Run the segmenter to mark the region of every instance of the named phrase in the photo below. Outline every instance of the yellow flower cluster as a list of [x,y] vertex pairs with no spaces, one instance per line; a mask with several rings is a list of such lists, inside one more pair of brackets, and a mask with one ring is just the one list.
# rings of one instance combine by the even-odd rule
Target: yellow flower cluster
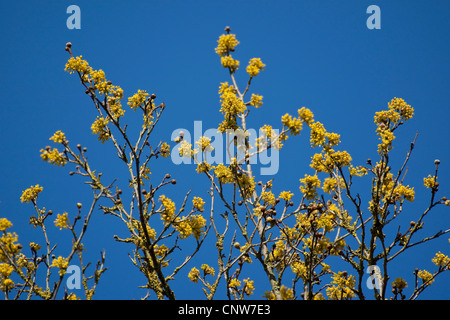
[[5,218],[0,218],[0,231],[4,231],[8,229],[9,228],[11,228],[13,224],[7,219]]
[[218,164],[215,169],[215,174],[221,184],[231,183],[234,181],[233,174],[229,167],[226,166],[222,164]]
[[161,218],[166,224],[171,222],[174,220],[175,216],[175,205],[173,201],[165,196],[166,195],[160,195],[159,200],[162,204],[164,208],[164,209],[161,214]]
[[109,123],[108,119],[106,119],[102,117],[97,116],[97,118],[93,124],[92,123],[91,129],[93,133],[98,135],[98,140],[102,142],[103,143],[108,140],[109,140],[110,136],[109,130],[107,126],[108,122]]
[[290,201],[293,195],[294,194],[289,191],[284,191],[280,192],[279,198],[284,200],[288,202]]
[[252,94],[251,99],[249,104],[255,107],[256,108],[258,108],[262,106],[263,102],[262,103],[263,96],[255,94]]
[[246,108],[244,103],[236,94],[235,90],[232,85],[224,89],[222,95],[220,96],[221,100],[221,107],[220,111],[224,114],[229,114],[233,116],[245,112]]
[[397,201],[401,201],[401,199],[402,197],[407,200],[413,203],[415,194],[414,189],[413,187],[412,187],[401,185],[401,184],[394,188],[393,195],[393,200]]
[[236,38],[235,34],[226,34],[228,35],[222,34],[217,41],[219,45],[215,48],[215,52],[221,57],[228,55],[231,52],[235,50],[235,48],[239,43],[239,42]]
[[401,124],[400,120],[404,121],[408,120],[412,117],[414,113],[414,109],[409,105],[401,98],[393,98],[388,104],[389,109],[378,112],[376,112],[374,117],[374,121],[377,126],[376,132],[381,142],[378,146],[378,152],[380,155],[387,154],[392,148],[392,143],[395,138],[393,131]]
[[89,65],[87,61],[83,60],[81,54],[80,56],[75,58],[71,57],[66,64],[65,69],[65,71],[67,71],[70,73],[79,72],[83,74],[89,73],[92,69]]
[[65,134],[61,131],[56,131],[53,136],[49,138],[49,140],[53,140],[56,143],[63,143],[66,139]]
[[350,299],[356,296],[353,291],[355,287],[356,281],[355,277],[351,275],[348,275],[346,271],[337,273],[332,276],[331,286],[326,289],[327,295],[330,299],[337,300],[343,300]]
[[184,217],[180,219],[179,217],[175,219],[174,225],[180,235],[180,238],[183,239],[187,238],[192,235],[193,235],[196,240],[199,240],[204,233],[205,233],[204,228],[206,224],[206,220],[204,219],[202,215],[192,215],[187,218]]
[[299,109],[298,110],[298,114],[302,121],[308,124],[308,125],[312,123],[314,120],[314,115],[310,109],[303,107]]
[[144,104],[146,99],[149,94],[144,90],[138,90],[138,92],[131,97],[128,98],[128,102],[127,104],[134,110]]
[[200,197],[194,197],[192,201],[193,203],[193,207],[201,212],[204,211],[204,207],[205,201]]
[[439,251],[432,260],[433,263],[438,267],[450,270],[450,258],[446,255],[443,254]]
[[341,190],[345,188],[345,184],[342,178],[338,177],[339,182],[339,186],[336,178],[332,177],[329,177],[324,180],[323,189],[326,193],[330,194],[338,189],[338,186]]
[[262,192],[261,193],[261,198],[264,202],[265,204],[270,205],[274,205],[275,203],[275,198],[274,194],[270,191],[264,191]]
[[305,176],[302,180],[301,178],[300,181],[303,185],[299,186],[302,193],[306,196],[306,199],[311,200],[317,197],[317,188],[320,188],[321,184],[321,183],[317,175],[312,176],[310,175],[305,174]]
[[227,55],[229,56],[222,56],[221,59],[221,63],[224,68],[229,68],[230,72],[232,73],[236,71],[239,67],[240,63],[238,60],[234,59],[233,59],[231,55]]
[[0,290],[4,291],[8,291],[14,287],[14,282],[10,279],[9,278],[14,269],[13,266],[12,266],[7,263],[0,263]]
[[281,121],[284,127],[288,128],[291,135],[299,135],[302,129],[302,119],[300,118],[296,118],[286,113],[287,114],[283,115]]
[[213,267],[210,267],[210,266],[206,264],[202,264],[201,269],[202,271],[203,269],[205,277],[207,275],[215,276],[213,275],[215,275],[215,271]]
[[63,276],[65,273],[68,266],[68,259],[60,256],[57,258],[53,259],[52,263],[50,267],[55,267],[60,268],[59,272],[58,272],[60,276]]
[[[294,294],[293,289],[291,289],[283,285],[282,285],[280,289],[280,293],[282,298],[282,300],[290,300],[294,298]],[[264,297],[268,300],[275,300],[276,298],[275,294],[274,293],[270,291],[266,291],[264,295]]]
[[247,73],[251,76],[249,77],[254,77],[258,75],[261,70],[264,70],[264,67],[267,66],[263,63],[262,62],[260,58],[254,58],[250,59],[249,63],[246,69]]
[[422,270],[418,271],[417,275],[421,280],[422,278],[423,283],[426,283],[426,285],[430,285],[434,282],[434,278],[432,274],[429,272],[425,270]]
[[196,143],[199,148],[202,152],[211,152],[215,149],[211,146],[211,139],[208,137],[203,136],[199,138],[199,139]]
[[65,158],[63,153],[60,153],[55,147],[52,151],[48,146],[46,149],[42,149],[40,150],[41,154],[41,158],[45,161],[58,166],[63,166],[67,163],[67,159]]
[[423,177],[424,185],[427,188],[435,188],[436,184],[436,177],[434,176],[428,175],[428,177],[424,178]]
[[28,203],[31,201],[35,201],[37,198],[39,193],[43,191],[43,187],[42,187],[38,185],[34,185],[36,186],[31,186],[31,187],[23,191],[22,194],[21,198],[20,198],[22,203],[24,202]]
[[185,140],[182,140],[179,147],[179,152],[180,156],[189,158],[193,158],[196,153],[197,155],[198,150],[196,149],[192,149],[192,145],[190,144]]
[[69,213],[65,212],[62,214],[57,214],[57,217],[54,222],[55,226],[60,228],[61,231],[63,228],[66,229],[70,228],[68,216],[68,214]]
[[170,146],[168,144],[164,142],[164,144],[163,142],[160,148],[160,155],[165,158],[169,157],[170,155]]
[[197,283],[200,276],[200,272],[197,268],[193,267],[188,274],[188,277],[192,282]]

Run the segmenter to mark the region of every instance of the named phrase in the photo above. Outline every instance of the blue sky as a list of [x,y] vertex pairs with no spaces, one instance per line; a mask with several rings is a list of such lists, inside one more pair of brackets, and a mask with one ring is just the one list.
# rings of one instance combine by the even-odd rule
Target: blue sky
[[[302,105],[310,108],[327,129],[341,134],[341,147],[351,154],[355,164],[364,164],[367,158],[377,159],[377,139],[373,122],[374,112],[384,109],[393,97],[402,97],[415,108],[415,116],[397,134],[392,161],[400,164],[417,130],[419,134],[408,172],[406,183],[416,188],[416,201],[405,206],[403,222],[416,219],[427,206],[429,196],[422,184],[423,177],[434,172],[434,159],[440,158],[440,196],[450,196],[450,155],[448,141],[450,130],[448,124],[450,77],[450,19],[450,3],[446,1],[268,1],[75,1],[81,10],[81,30],[69,30],[66,26],[67,8],[73,1],[0,1],[0,27],[2,31],[0,58],[2,105],[0,109],[0,217],[10,218],[22,244],[39,240],[42,235],[28,224],[28,218],[33,212],[31,205],[20,204],[21,191],[36,183],[45,186],[38,203],[57,213],[67,211],[76,214],[76,202],[89,203],[91,193],[79,177],[69,177],[70,168],[55,167],[43,162],[38,151],[51,143],[47,139],[57,130],[63,130],[73,146],[79,143],[87,147],[91,166],[103,172],[105,181],[111,181],[117,177],[126,183],[126,169],[107,155],[115,153],[112,145],[99,143],[89,129],[97,114],[77,79],[63,71],[68,55],[64,50],[65,42],[72,42],[74,55],[83,55],[93,67],[103,69],[110,80],[124,89],[126,98],[141,89],[156,93],[158,102],[164,101],[167,107],[155,133],[157,138],[170,142],[171,133],[178,128],[193,130],[193,121],[202,120],[204,129],[216,127],[222,119],[217,92],[220,82],[229,81],[228,72],[222,67],[214,49],[225,26],[230,26],[240,42],[233,56],[242,62],[238,78],[242,86],[246,82],[244,67],[250,58],[260,57],[267,67],[252,83],[252,92],[264,95],[264,106],[252,114],[250,125],[257,128],[265,124],[279,126],[281,116],[287,112],[294,114]],[[95,261],[100,251],[105,249],[108,269],[101,280],[96,298],[140,299],[146,293],[137,287],[146,281],[131,264],[126,253],[132,248],[114,241],[112,235],[126,236],[126,230],[118,221],[97,211],[84,242],[87,248],[86,258]],[[298,179],[313,171],[308,166],[312,151],[306,130],[301,136],[288,140],[280,155],[280,169],[274,181],[274,194],[288,187],[299,198]],[[190,188],[193,194],[206,198],[206,178],[197,175],[193,166],[172,164],[159,158],[152,166],[152,179],[159,181],[168,171],[179,183],[167,189],[167,194],[179,203]],[[436,251],[450,254],[447,235],[402,256],[392,274],[392,279],[401,275],[410,280],[413,267],[432,269],[430,261]],[[439,207],[431,213],[421,234],[430,235],[450,225],[449,208]],[[446,274],[425,291],[422,298],[450,299],[450,275]],[[376,3],[381,9],[381,30],[370,30],[366,27],[367,7]],[[203,298],[200,286],[186,286],[184,280],[174,287],[180,298]],[[185,278],[189,269],[209,260],[214,267],[215,253],[205,250],[180,275]],[[53,228],[51,235],[55,242],[63,238],[63,232]],[[260,294],[269,288],[265,284],[256,292]],[[209,245],[213,247],[214,239],[210,233]],[[370,180],[366,179],[365,187],[370,189]],[[131,117],[130,124],[140,125]]]

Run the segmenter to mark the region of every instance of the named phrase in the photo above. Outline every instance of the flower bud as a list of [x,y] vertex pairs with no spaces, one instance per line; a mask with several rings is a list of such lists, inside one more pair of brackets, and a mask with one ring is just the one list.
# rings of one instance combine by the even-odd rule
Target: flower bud
[[81,209],[82,205],[81,203],[77,203],[77,208],[80,209]]

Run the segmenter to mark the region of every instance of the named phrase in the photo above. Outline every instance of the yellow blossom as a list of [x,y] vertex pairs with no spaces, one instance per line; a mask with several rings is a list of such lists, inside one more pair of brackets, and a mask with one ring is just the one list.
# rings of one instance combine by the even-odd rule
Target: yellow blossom
[[250,102],[250,105],[255,106],[253,107],[258,108],[262,106],[263,102],[262,103],[263,96],[255,94],[252,94]]
[[174,202],[170,199],[163,195],[159,196],[159,200],[162,204],[164,208],[164,209],[161,214],[161,218],[165,223],[169,223],[173,221],[175,217],[175,206]]
[[64,156],[64,154],[59,152],[55,147],[52,151],[49,146],[45,149],[40,149],[41,154],[41,158],[45,161],[58,166],[63,166],[67,163],[67,159]]
[[53,136],[49,138],[49,140],[53,140],[56,143],[63,143],[66,139],[66,138],[64,133],[60,131],[56,131]]
[[224,34],[219,37],[218,41],[218,45],[215,49],[215,52],[221,57],[222,57],[230,53],[230,52],[235,50],[235,48],[239,43],[239,42],[236,38],[235,34],[228,34],[226,35]]
[[70,73],[72,73],[76,71],[82,73],[82,74],[89,73],[91,69],[87,61],[83,60],[81,54],[80,56],[75,58],[73,57],[69,58],[68,62],[67,62],[65,67],[65,71],[67,71]]
[[298,114],[301,120],[309,125],[313,123],[314,121],[314,115],[310,109],[303,107],[299,109],[298,110]]
[[433,283],[434,281],[433,275],[427,271],[425,270],[422,270],[418,271],[417,275],[421,280],[422,278],[423,283],[426,283],[426,285],[429,285]]
[[134,110],[144,104],[146,99],[149,94],[145,91],[147,90],[138,90],[138,92],[131,97],[128,98],[128,102],[127,104]]
[[439,251],[432,260],[432,261],[435,265],[439,267],[443,267],[449,269],[450,263],[450,258]]
[[200,197],[194,197],[192,201],[193,203],[194,208],[200,211],[200,212],[204,211],[203,205],[205,204],[204,200]]
[[229,285],[230,288],[236,288],[241,286],[241,281],[235,278],[234,278],[230,280]]
[[195,283],[197,283],[200,275],[200,271],[197,268],[193,267],[188,274],[188,276],[190,280],[191,281]]
[[389,109],[394,110],[399,113],[402,119],[404,120],[408,120],[412,118],[414,114],[414,109],[409,105],[401,98],[397,98],[395,97],[388,103]]
[[23,192],[21,198],[20,198],[22,203],[24,202],[28,203],[37,199],[39,193],[43,191],[43,187],[38,186],[40,185],[35,185],[34,187],[32,186],[24,191]]
[[243,280],[244,282],[244,291],[247,296],[248,296],[252,295],[254,290],[255,290],[254,283],[254,281],[249,278]]
[[92,124],[91,129],[93,133],[94,134],[98,134],[98,140],[102,142],[103,143],[109,139],[110,135],[107,125],[109,121],[106,119],[102,117],[97,116],[97,117],[96,121]]
[[274,194],[270,191],[265,191],[261,193],[261,197],[265,204],[272,205],[276,204],[275,203],[275,198]]
[[230,183],[234,181],[232,171],[226,166],[222,164],[218,164],[216,168],[215,169],[215,174],[221,184],[223,184]]
[[213,268],[206,264],[202,264],[201,269],[202,271],[203,269],[205,277],[207,275],[215,276],[215,272],[214,268]]
[[5,218],[0,218],[0,231],[5,231],[6,229],[11,228],[13,224],[7,219]]
[[250,58],[249,64],[246,69],[247,73],[252,77],[254,77],[258,75],[261,70],[264,70],[264,67],[267,66],[263,63],[262,62],[260,58],[252,58],[251,60]]
[[282,191],[279,196],[279,198],[284,200],[286,201],[290,201],[293,195],[294,194],[289,191]]
[[428,188],[434,188],[436,185],[436,177],[429,175],[427,176],[429,177],[423,178],[424,184],[425,187]]
[[57,214],[57,217],[54,222],[55,226],[60,228],[61,231],[63,228],[66,229],[70,228],[70,226],[67,212],[62,213],[64,214]]
[[166,158],[170,156],[170,146],[166,143],[165,142],[161,145],[160,150],[160,154],[161,156]]
[[317,195],[316,189],[320,187],[321,183],[320,181],[316,175],[312,176],[308,175],[305,174],[305,178],[299,180],[303,185],[299,186],[301,191],[305,195],[308,200],[310,200],[314,199]]
[[235,72],[239,67],[240,62],[239,61],[232,58],[231,55],[227,55],[229,56],[222,56],[221,59],[221,63],[223,67],[228,68],[231,72]]
[[54,258],[50,267],[56,267],[60,268],[59,273],[60,276],[63,276],[65,273],[68,266],[68,261],[67,259],[60,256],[59,257],[55,259]]

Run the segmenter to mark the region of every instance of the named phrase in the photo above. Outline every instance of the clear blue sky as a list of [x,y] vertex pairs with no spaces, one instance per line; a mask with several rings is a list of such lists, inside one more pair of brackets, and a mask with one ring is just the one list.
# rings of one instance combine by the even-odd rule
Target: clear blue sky
[[[0,217],[10,218],[22,244],[41,239],[41,234],[27,223],[33,211],[31,205],[20,204],[21,191],[33,184],[45,186],[38,203],[57,213],[67,211],[75,215],[77,202],[89,204],[90,192],[79,177],[68,177],[69,167],[59,168],[42,162],[38,151],[50,143],[47,139],[57,130],[63,130],[74,147],[78,142],[87,147],[91,166],[104,172],[104,181],[111,181],[116,177],[126,182],[123,165],[107,156],[115,153],[111,144],[101,145],[91,133],[90,127],[97,114],[76,77],[63,72],[68,55],[64,50],[65,42],[72,41],[74,55],[82,54],[94,68],[104,69],[108,79],[124,88],[126,98],[139,89],[156,93],[159,101],[164,101],[167,109],[156,131],[159,138],[169,142],[172,131],[178,128],[193,130],[194,120],[202,120],[204,129],[216,127],[223,117],[219,112],[218,84],[229,79],[214,51],[217,39],[228,24],[241,42],[234,56],[241,61],[241,75],[249,58],[260,57],[267,67],[253,82],[252,91],[264,96],[264,106],[252,115],[252,126],[259,127],[265,124],[279,125],[281,116],[287,112],[294,114],[302,105],[310,108],[327,129],[341,134],[342,145],[353,157],[355,164],[364,164],[367,158],[377,159],[374,112],[384,109],[392,97],[402,97],[415,108],[415,116],[397,133],[393,161],[400,163],[416,131],[419,135],[407,176],[407,183],[416,187],[416,202],[405,206],[402,222],[413,220],[426,208],[429,196],[422,184],[422,178],[433,172],[433,159],[440,158],[440,196],[450,196],[449,108],[450,70],[450,1],[368,1],[354,0],[338,1],[199,1],[0,1],[1,50],[0,55],[0,86],[2,101],[0,112]],[[96,298],[139,299],[146,292],[136,286],[145,284],[145,280],[127,258],[129,246],[114,242],[112,235],[126,236],[126,229],[111,217],[96,211],[84,242],[87,248],[86,260],[96,261],[99,252],[105,247],[108,270],[101,279]],[[299,197],[298,180],[306,173],[312,173],[308,165],[311,154],[307,131],[299,137],[288,140],[281,153],[281,168],[274,182],[275,194],[288,187]],[[179,184],[167,189],[167,195],[180,203],[180,195],[192,188],[192,194],[206,197],[206,178],[196,175],[193,166],[176,166],[167,161],[158,160],[152,167],[152,179],[158,181],[169,171]],[[450,245],[446,236],[403,256],[391,274],[391,280],[403,275],[413,287],[411,275],[414,267],[432,269],[430,261],[437,250],[450,255]],[[439,207],[430,216],[421,235],[431,234],[450,226],[449,208]],[[422,297],[450,299],[450,275],[446,274],[425,291]],[[81,9],[81,30],[70,30],[66,28],[67,6],[76,3]],[[376,3],[381,9],[381,30],[370,30],[366,27],[367,7]],[[203,298],[200,286],[185,286],[184,280],[174,289],[179,290],[178,298]],[[214,266],[215,254],[201,253],[180,275],[184,279],[192,266],[199,266],[206,260]],[[53,228],[50,235],[54,241],[61,239],[64,232]],[[255,292],[260,296],[269,286],[264,282]],[[216,240],[210,235],[210,245]]]

